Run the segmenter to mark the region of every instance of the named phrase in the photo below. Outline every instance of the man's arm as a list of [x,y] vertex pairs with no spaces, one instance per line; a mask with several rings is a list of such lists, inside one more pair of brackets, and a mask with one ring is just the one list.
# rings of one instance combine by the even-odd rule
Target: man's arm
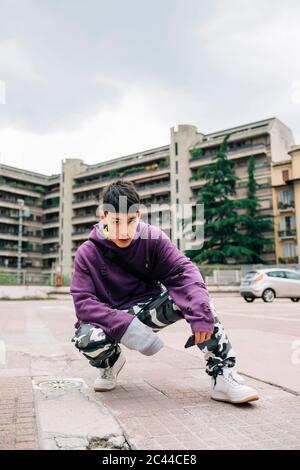
[[134,316],[130,314],[111,307],[107,304],[100,301],[96,294],[95,287],[87,267],[80,249],[80,248],[76,251],[74,271],[72,278],[70,290],[72,295],[76,313],[78,320],[84,323],[90,323],[99,326],[107,334],[116,341],[119,342],[121,338],[134,318]]
[[164,232],[160,229],[160,235],[155,241],[155,251],[153,271],[153,276],[162,282],[168,290],[175,303],[181,310],[187,322],[191,324],[192,331],[195,335],[195,344],[202,342],[208,339],[214,328],[214,318],[213,313],[210,307],[210,301],[209,294],[201,274],[194,264],[179,250],[175,246]]

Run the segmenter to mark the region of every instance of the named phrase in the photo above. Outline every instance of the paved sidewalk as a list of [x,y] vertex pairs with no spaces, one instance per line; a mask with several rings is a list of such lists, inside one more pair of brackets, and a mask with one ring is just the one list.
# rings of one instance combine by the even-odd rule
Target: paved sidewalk
[[37,431],[31,381],[30,377],[21,377],[3,378],[0,378],[0,449],[25,450],[38,448],[37,437]]
[[194,356],[169,348],[165,348],[149,359],[131,351],[126,350],[127,363],[120,375],[118,388],[111,392],[99,394],[99,398],[118,419],[132,447],[139,449],[300,449],[300,397],[264,383],[246,378],[248,383],[258,389],[261,399],[251,404],[239,405],[231,405],[214,401],[209,398],[209,379],[206,375],[203,368],[199,368],[199,360]]
[[[1,448],[82,449],[91,448],[176,449],[300,449],[300,396],[263,382],[245,378],[248,382],[259,390],[262,399],[252,404],[233,405],[212,401],[209,397],[210,378],[204,372],[204,362],[200,350],[199,355],[178,349],[177,334],[170,334],[166,346],[156,355],[148,357],[124,348],[127,362],[119,377],[119,383],[115,391],[104,393],[94,393],[92,385],[97,373],[79,353],[70,341],[73,330],[74,317],[72,301],[0,302],[0,340],[4,341],[7,349],[7,362],[0,366],[1,406],[5,411],[1,424]],[[175,339],[177,348],[171,346]]]

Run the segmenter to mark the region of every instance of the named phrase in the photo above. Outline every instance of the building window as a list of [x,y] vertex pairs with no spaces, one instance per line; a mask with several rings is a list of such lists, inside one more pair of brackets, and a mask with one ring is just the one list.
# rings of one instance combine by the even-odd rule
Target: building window
[[177,157],[178,153],[178,144],[179,143],[175,142],[175,154]]
[[287,170],[283,170],[282,173],[282,178],[285,183],[289,178],[289,171]]
[[175,162],[176,174],[178,174],[178,161]]
[[283,256],[286,257],[296,257],[297,255],[297,245],[294,243],[285,243],[282,245],[283,251]]
[[283,204],[285,204],[290,205],[293,201],[294,203],[294,194],[292,190],[290,189],[286,190],[285,190],[281,192],[280,191],[279,197],[279,201]]
[[179,186],[178,179],[176,179],[176,193],[180,192],[179,191]]
[[294,230],[296,227],[296,221],[295,216],[286,216],[280,218],[280,229],[283,230],[288,230],[286,231]]

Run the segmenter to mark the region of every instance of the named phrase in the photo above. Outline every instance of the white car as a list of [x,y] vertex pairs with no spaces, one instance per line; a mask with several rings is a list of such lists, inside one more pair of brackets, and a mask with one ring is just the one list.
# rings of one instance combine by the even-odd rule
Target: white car
[[266,302],[273,302],[276,297],[281,298],[289,298],[294,302],[298,302],[300,299],[300,271],[290,270],[292,269],[276,268],[271,268],[267,269],[259,269],[247,272],[241,281],[240,290],[241,296],[248,302],[252,302],[257,298],[261,298]]

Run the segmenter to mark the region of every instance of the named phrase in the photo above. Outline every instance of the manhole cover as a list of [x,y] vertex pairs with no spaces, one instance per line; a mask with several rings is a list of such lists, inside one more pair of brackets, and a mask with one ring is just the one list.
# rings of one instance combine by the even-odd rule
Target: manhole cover
[[64,391],[72,389],[78,389],[83,388],[88,386],[85,383],[82,379],[72,379],[56,378],[52,378],[54,379],[49,379],[41,381],[38,381],[34,380],[33,382],[34,388],[36,388],[42,391],[50,391],[55,392]]

